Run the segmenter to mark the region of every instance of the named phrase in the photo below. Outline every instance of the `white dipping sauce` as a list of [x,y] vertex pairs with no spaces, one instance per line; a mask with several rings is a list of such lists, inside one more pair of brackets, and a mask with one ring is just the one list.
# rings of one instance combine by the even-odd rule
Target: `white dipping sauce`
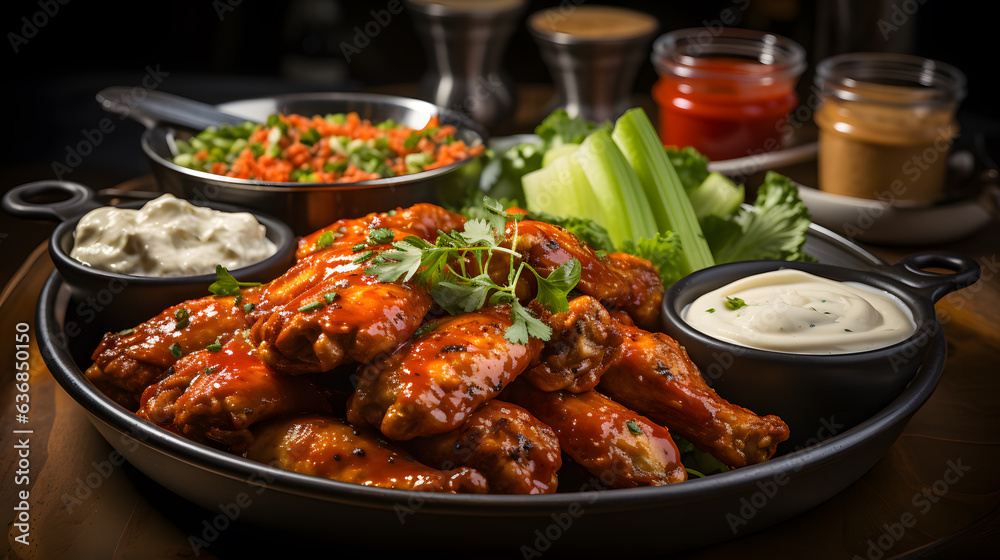
[[106,207],[93,210],[81,218],[74,232],[74,243],[71,256],[85,265],[104,271],[140,276],[167,277],[214,273],[217,264],[232,269],[259,262],[276,253],[277,248],[265,235],[265,228],[248,212],[231,213],[195,206],[170,194],[164,194],[137,210]]
[[[744,346],[767,350],[806,354],[839,354],[882,348],[904,340],[915,332],[916,326],[910,310],[902,301],[887,292],[859,283],[834,281],[797,270],[785,269],[750,276],[703,295],[683,310],[682,317],[694,328],[715,338]],[[734,299],[739,298],[745,305]]]

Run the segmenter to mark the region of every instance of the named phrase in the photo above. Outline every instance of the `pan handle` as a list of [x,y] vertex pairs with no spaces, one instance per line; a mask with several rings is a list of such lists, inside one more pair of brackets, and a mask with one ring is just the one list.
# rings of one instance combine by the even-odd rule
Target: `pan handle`
[[97,92],[96,99],[106,111],[133,119],[150,129],[160,125],[171,125],[199,131],[211,126],[219,126],[224,123],[237,124],[251,119],[234,116],[220,111],[211,105],[164,92],[118,86],[112,86]]
[[[57,221],[66,221],[82,215],[89,211],[104,206],[97,201],[95,193],[90,188],[78,183],[60,180],[43,180],[17,186],[5,193],[2,200],[2,207],[10,214],[24,218]],[[54,195],[68,197],[57,202],[45,203],[30,202],[31,198],[45,195]]]
[[[971,258],[956,253],[941,251],[915,253],[905,256],[896,263],[883,269],[887,275],[914,288],[922,295],[935,302],[945,295],[972,285],[980,278],[981,266]],[[939,268],[951,271],[951,273],[940,273],[923,270],[927,268]]]

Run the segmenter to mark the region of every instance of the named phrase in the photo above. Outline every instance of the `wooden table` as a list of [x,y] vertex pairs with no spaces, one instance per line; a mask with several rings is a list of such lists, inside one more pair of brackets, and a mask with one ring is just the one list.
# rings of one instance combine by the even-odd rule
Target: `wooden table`
[[[687,554],[682,558],[925,558],[986,557],[1000,542],[1000,408],[996,404],[1000,389],[1000,262],[1000,223],[994,222],[970,238],[933,249],[953,250],[976,259],[984,269],[979,283],[945,298],[936,307],[948,341],[948,356],[940,386],[879,463],[854,484],[830,500],[796,518],[768,530]],[[5,439],[2,498],[9,521],[6,558],[188,558],[196,555],[188,537],[202,533],[201,523],[215,515],[171,494],[120,459],[92,427],[83,411],[54,381],[35,347],[34,312],[38,291],[53,268],[39,230],[16,230],[6,232],[0,248],[34,246],[24,261],[3,263],[5,278],[12,278],[0,294],[0,363],[5,370],[0,386],[0,424]],[[296,544],[265,542],[257,534],[233,528],[196,553],[203,558],[257,557],[264,554],[287,554]],[[18,325],[25,325],[30,338],[30,410],[27,424],[16,422],[17,391],[14,364],[25,356],[16,354],[15,337]],[[29,489],[30,533],[28,546],[14,540],[21,532],[15,524],[20,492]],[[30,429],[29,485],[18,483],[18,430]],[[867,247],[871,252],[890,262],[920,248]],[[146,176],[122,186],[127,188],[156,188]],[[627,550],[627,535],[608,535],[622,542],[624,556]],[[375,545],[366,542],[365,556],[377,556]],[[526,113],[517,120],[527,122],[536,117]],[[348,552],[339,546],[331,554]]]

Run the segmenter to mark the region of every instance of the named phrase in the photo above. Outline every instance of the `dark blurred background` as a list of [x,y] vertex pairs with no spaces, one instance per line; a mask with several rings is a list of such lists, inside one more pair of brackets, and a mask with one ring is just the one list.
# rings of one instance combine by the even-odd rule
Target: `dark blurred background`
[[[389,1],[291,0],[249,0],[109,2],[87,3],[77,0],[5,1],[4,6],[5,129],[0,190],[22,181],[52,177],[52,162],[66,160],[68,147],[79,142],[107,116],[94,101],[94,93],[109,85],[140,86],[151,69],[165,76],[156,88],[214,103],[232,99],[296,91],[354,90],[417,82],[427,65],[409,14],[404,8],[347,64],[342,53],[342,43],[352,44],[358,27],[372,20],[371,10],[385,10]],[[852,50],[892,50],[910,52],[951,63],[967,72],[970,92],[962,106],[965,128],[982,126],[996,118],[995,18],[968,2],[933,0],[701,0],[697,1],[629,1],[616,3],[651,13],[659,19],[662,31],[716,23],[723,10],[735,8],[740,17],[734,26],[774,31],[799,41],[809,52],[810,69],[824,55]],[[66,178],[101,180],[101,187],[148,171],[136,143],[142,127],[132,122],[115,120],[115,130],[107,134]],[[547,84],[551,79],[523,22],[530,13],[548,7],[580,4],[580,0],[531,1],[505,53],[504,68],[517,83]],[[635,92],[647,95],[657,76],[647,58],[636,81]],[[807,73],[799,87],[807,87],[811,78]]]

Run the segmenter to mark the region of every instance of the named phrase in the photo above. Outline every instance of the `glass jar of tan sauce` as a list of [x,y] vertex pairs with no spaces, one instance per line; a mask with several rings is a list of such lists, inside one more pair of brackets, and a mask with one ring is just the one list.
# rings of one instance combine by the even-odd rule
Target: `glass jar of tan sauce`
[[921,205],[934,203],[942,194],[950,147],[958,131],[954,113],[965,94],[965,77],[958,69],[946,64],[914,56],[889,53],[852,53],[826,58],[816,68],[816,84],[822,93],[822,104],[813,117],[819,129],[818,186],[823,191],[852,197],[881,200],[902,205]]

